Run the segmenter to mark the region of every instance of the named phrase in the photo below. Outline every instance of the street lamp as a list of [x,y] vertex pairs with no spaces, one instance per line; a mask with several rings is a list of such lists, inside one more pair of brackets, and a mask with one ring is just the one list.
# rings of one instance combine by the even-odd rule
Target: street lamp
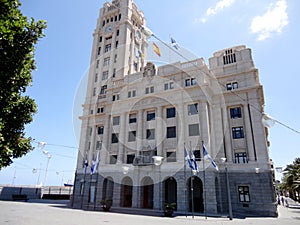
[[227,192],[228,203],[229,219],[232,220],[233,218],[232,210],[231,197],[230,188],[228,175],[228,171],[226,161],[227,160],[224,156],[224,158],[221,158],[222,163],[224,163],[225,167],[226,180]]
[[47,177],[48,170],[49,162],[52,157],[52,155],[47,151],[43,151],[43,154],[46,155],[47,159],[47,162],[45,174],[44,181],[43,185],[45,186]]

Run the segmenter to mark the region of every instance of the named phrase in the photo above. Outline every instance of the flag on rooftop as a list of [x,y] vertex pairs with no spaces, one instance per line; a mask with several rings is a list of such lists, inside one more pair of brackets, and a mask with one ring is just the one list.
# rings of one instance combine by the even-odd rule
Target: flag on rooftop
[[185,146],[184,147],[184,152],[185,160],[187,160],[189,166],[192,170],[196,170],[195,169],[193,165],[188,152]]
[[172,46],[177,50],[179,49],[179,46],[175,39],[172,37],[170,37]]
[[210,160],[212,165],[213,165],[214,168],[218,171],[219,170],[217,164],[215,162],[208,153],[205,146],[203,144],[203,156],[204,160]]
[[161,56],[159,47],[153,42],[152,45],[153,43],[153,51],[160,57]]

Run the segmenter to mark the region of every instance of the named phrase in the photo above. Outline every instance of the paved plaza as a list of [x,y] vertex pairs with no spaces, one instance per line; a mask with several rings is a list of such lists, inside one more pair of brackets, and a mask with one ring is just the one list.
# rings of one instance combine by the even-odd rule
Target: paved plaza
[[203,224],[207,225],[214,224],[233,224],[278,225],[276,224],[285,225],[300,225],[300,209],[295,209],[279,206],[279,218],[253,218],[239,219],[235,218],[231,221],[224,217],[209,217],[195,216],[194,219],[190,216],[179,216],[171,218],[135,215],[131,215],[111,212],[75,210],[68,207],[65,202],[47,202],[43,201],[35,202],[24,202],[0,201],[0,224],[3,225],[106,225],[151,225],[166,224],[175,225],[186,224],[190,225],[197,224]]

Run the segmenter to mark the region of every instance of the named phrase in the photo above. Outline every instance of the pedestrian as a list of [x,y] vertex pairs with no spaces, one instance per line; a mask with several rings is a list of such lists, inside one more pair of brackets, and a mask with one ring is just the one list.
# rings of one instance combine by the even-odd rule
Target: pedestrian
[[281,202],[284,207],[284,197],[282,195],[281,200]]

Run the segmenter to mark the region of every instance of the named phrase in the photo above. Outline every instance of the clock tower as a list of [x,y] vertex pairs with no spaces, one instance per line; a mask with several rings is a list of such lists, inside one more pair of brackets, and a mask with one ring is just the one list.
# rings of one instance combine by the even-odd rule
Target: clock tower
[[142,11],[139,11],[133,0],[114,0],[110,3],[106,2],[100,10],[100,14],[97,22],[97,26],[94,32],[93,53],[92,51],[91,65],[95,65],[95,72],[101,80],[122,79],[126,75],[135,73],[141,71],[145,64],[146,53],[148,44],[146,39],[141,32],[142,26],[147,25]]

